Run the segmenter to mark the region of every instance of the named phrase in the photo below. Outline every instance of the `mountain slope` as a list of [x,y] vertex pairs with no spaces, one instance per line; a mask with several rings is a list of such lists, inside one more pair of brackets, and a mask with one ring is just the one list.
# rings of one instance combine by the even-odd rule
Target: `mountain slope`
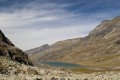
[[50,47],[48,46],[50,45],[47,44],[43,45],[39,47],[25,51],[25,54],[26,52],[31,59],[32,60],[36,57],[33,57],[37,55],[37,54],[42,52],[48,49]]
[[5,36],[1,30],[0,31],[0,56],[6,57],[11,59],[12,60],[16,61],[20,63],[22,63],[28,65],[32,65],[32,63],[26,54],[21,50],[15,47],[13,43],[7,38]]
[[32,49],[25,51],[26,53],[30,55],[35,53],[39,53],[49,48],[49,46],[50,45],[47,44],[43,45],[43,46]]
[[[66,55],[66,53],[71,53],[69,52],[73,51],[73,47],[75,47],[74,44],[75,44],[81,40],[83,39],[78,39],[80,38],[76,39],[78,38],[74,39],[71,39],[63,41],[61,41],[57,42],[50,46],[49,47],[48,49],[35,55],[35,58],[33,59],[37,59],[37,61],[51,60],[54,60],[62,57]],[[41,59],[40,60],[40,58],[41,58]]]
[[[92,66],[108,68],[116,68],[120,66],[120,60],[119,62],[120,56],[120,17],[116,17],[111,20],[106,20],[104,21],[99,25],[92,31],[91,31],[89,35],[83,38],[72,39],[58,42],[50,46],[50,48],[46,50],[41,53],[37,54],[36,59],[39,61],[58,61],[66,62],[75,63],[88,66]],[[40,55],[38,54],[43,54],[45,55]],[[114,64],[111,64],[112,63]]]

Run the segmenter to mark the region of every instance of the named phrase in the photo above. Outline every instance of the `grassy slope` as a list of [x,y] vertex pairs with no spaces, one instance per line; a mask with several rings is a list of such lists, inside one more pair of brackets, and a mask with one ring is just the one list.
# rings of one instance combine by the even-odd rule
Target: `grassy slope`
[[93,66],[103,68],[113,68],[118,67],[120,66],[119,62],[120,64],[120,42],[119,44],[120,38],[119,40],[120,34],[120,26],[117,27],[119,28],[115,28],[116,24],[118,24],[120,21],[119,19],[116,19],[109,23],[105,23],[104,25],[101,25],[105,27],[109,27],[113,26],[113,30],[109,33],[103,36],[91,37],[92,38],[87,41],[88,42],[84,41],[82,44],[81,43],[78,47],[79,50],[75,51],[74,50],[71,54],[58,59],[56,60],[59,61],[75,63],[88,66]]

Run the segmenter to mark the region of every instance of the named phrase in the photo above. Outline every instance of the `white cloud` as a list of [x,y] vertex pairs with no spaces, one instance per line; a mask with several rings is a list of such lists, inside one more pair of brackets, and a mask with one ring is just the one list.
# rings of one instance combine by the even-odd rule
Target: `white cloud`
[[[73,38],[86,36],[89,32],[90,31],[98,24],[98,21],[94,21],[96,20],[95,16],[94,18],[88,18],[84,16],[84,17],[79,14],[79,15],[69,12],[68,12],[61,7],[66,6],[70,6],[68,5],[64,5],[60,6],[53,4],[49,4],[43,5],[41,3],[41,7],[38,8],[36,4],[36,6],[32,6],[32,8],[28,7],[30,6],[34,4],[35,3],[32,3],[28,5],[27,6],[20,10],[14,10],[12,13],[8,12],[9,13],[1,12],[0,15],[0,28],[4,31],[6,35],[16,46],[21,48],[21,49],[25,50],[39,46],[43,45],[44,44],[52,44],[57,41]],[[47,8],[53,8],[51,9],[45,9]]]
[[[77,25],[67,27],[63,26],[65,27],[51,28],[35,29],[36,28],[27,29],[29,28],[22,29],[24,28],[20,29],[16,29],[12,28],[11,29],[3,30],[7,36],[8,37],[10,38],[12,42],[16,44],[16,46],[22,48],[20,49],[26,50],[32,48],[37,47],[39,46],[47,43],[48,44],[52,44],[57,41],[68,39],[73,38],[82,37],[87,35],[87,32],[91,30],[92,29],[88,28],[87,30],[86,28],[87,27],[89,27],[93,28],[93,26],[97,25],[95,24],[93,25],[84,25],[84,27],[79,27],[81,26]],[[88,30],[89,29],[90,29],[90,30]]]

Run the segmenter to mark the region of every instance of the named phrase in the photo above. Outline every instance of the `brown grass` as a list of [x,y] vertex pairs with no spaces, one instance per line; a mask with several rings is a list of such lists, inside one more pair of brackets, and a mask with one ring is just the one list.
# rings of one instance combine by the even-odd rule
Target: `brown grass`
[[96,72],[100,72],[113,71],[120,71],[120,69],[112,70],[95,70],[89,69],[77,68],[72,68],[71,70],[76,73],[78,73],[79,72],[88,74]]

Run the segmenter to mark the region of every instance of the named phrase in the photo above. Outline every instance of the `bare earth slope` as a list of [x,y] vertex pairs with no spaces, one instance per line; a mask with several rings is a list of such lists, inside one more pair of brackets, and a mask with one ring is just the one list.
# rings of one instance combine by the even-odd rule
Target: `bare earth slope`
[[[119,68],[120,64],[119,65],[120,61],[120,17],[117,17],[111,20],[106,20],[104,21],[99,25],[92,31],[91,31],[89,35],[83,38],[72,39],[58,42],[50,46],[49,49],[46,50],[41,53],[37,54],[35,58],[38,61],[59,61],[66,62],[75,63],[88,66],[92,66],[106,68]],[[39,54],[43,54],[44,55],[39,55]]]

